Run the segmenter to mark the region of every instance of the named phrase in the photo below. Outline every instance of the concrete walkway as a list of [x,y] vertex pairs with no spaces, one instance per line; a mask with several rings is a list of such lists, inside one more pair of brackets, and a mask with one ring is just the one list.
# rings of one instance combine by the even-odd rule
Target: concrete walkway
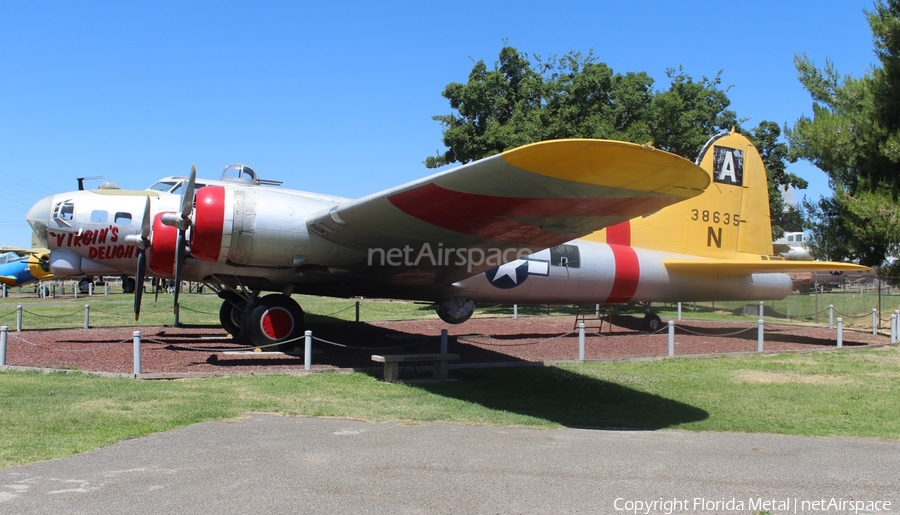
[[348,513],[748,513],[765,510],[776,513],[900,513],[900,441],[835,438],[813,438],[750,434],[693,433],[680,431],[630,432],[573,429],[545,430],[433,424],[423,425],[373,424],[357,421],[250,415],[240,421],[205,423],[129,441],[66,459],[0,470],[0,513],[34,514]]

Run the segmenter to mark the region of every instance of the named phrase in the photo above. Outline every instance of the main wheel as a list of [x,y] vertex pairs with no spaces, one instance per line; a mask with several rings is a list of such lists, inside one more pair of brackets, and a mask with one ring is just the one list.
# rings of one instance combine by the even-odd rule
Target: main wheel
[[80,279],[78,284],[79,292],[83,294],[87,294],[90,293],[90,289],[94,282],[88,277],[83,277],[85,278]]
[[236,294],[231,293],[223,296],[223,302],[219,311],[219,317],[222,327],[230,334],[235,337],[240,336],[242,322],[245,315],[246,301]]
[[136,283],[134,278],[126,276],[122,278],[122,287],[124,293],[135,293]]
[[279,294],[273,294],[262,298],[250,308],[242,322],[241,328],[250,338],[252,344],[261,347],[290,351],[296,348],[302,348],[299,338],[304,335],[305,325],[305,318],[301,307],[290,297]]
[[473,315],[476,304],[474,300],[463,297],[457,297],[446,299],[436,304],[436,311],[439,317],[445,322],[451,324],[460,324],[468,320]]

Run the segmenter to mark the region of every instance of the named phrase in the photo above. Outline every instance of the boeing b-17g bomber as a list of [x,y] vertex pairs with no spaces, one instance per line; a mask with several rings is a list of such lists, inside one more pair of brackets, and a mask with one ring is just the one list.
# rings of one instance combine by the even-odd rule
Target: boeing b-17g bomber
[[[207,283],[223,298],[219,317],[224,328],[261,346],[289,342],[303,334],[303,309],[290,297],[294,293],[347,297],[359,296],[433,301],[442,320],[457,324],[469,319],[478,303],[573,304],[782,299],[792,290],[788,271],[868,270],[860,266],[842,263],[787,261],[773,254],[765,170],[758,152],[746,138],[733,132],[717,135],[706,145],[696,163],[646,145],[604,140],[554,140],[527,145],[355,200],[281,188],[277,182],[260,180],[251,168],[241,165],[227,166],[220,181],[197,181],[194,169],[188,177],[170,177],[141,192],[108,187],[57,194],[38,201],[26,216],[37,238],[51,250],[50,269],[56,276],[136,273],[139,286],[147,274],[176,280],[176,296],[182,279]],[[645,321],[650,330],[659,326],[660,319],[649,311]],[[142,288],[136,288],[135,313],[139,314]]]

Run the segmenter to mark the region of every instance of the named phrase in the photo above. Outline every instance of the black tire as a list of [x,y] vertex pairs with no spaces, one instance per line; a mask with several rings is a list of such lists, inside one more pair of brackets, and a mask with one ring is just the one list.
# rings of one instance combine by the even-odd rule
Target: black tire
[[234,337],[240,336],[241,330],[241,326],[245,313],[246,302],[236,295],[231,295],[224,299],[219,311],[219,317],[222,327],[230,334]]
[[472,315],[476,307],[475,301],[471,299],[462,297],[447,299],[436,304],[436,312],[441,320],[449,324],[461,324],[468,320]]
[[135,292],[135,287],[136,285],[134,277],[122,277],[122,284],[123,292],[129,294]]
[[93,285],[93,281],[89,278],[85,277],[85,278],[80,279],[78,284],[79,292],[83,294],[89,294],[91,290],[91,286]]
[[242,322],[241,329],[251,339],[251,344],[269,350],[291,351],[303,348],[303,343],[299,339],[305,332],[305,318],[303,310],[292,298],[279,294],[273,294],[262,298],[248,310]]
[[659,330],[662,326],[662,322],[660,318],[657,314],[653,313],[647,313],[643,321],[643,328],[646,332],[653,333]]

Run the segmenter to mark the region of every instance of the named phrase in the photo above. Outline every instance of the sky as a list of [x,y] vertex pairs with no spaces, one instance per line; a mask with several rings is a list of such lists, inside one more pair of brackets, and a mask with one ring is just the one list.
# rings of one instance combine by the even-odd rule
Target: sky
[[[0,245],[30,246],[32,233],[23,219],[30,206],[47,195],[77,189],[76,177],[101,176],[124,188],[143,189],[167,175],[187,175],[195,163],[200,177],[217,179],[225,166],[236,161],[253,167],[261,178],[284,181],[284,187],[357,198],[434,173],[423,165],[425,158],[443,151],[441,125],[431,117],[453,112],[441,92],[450,82],[465,82],[476,60],[492,67],[505,43],[527,54],[541,56],[590,51],[618,73],[645,71],[656,80],[656,90],[668,89],[666,69],[680,67],[696,80],[720,73],[734,110],[748,128],[765,119],[792,126],[800,116],[812,114],[812,100],[797,79],[794,54],[805,54],[820,68],[829,58],[842,74],[861,77],[877,63],[863,10],[872,8],[873,0],[759,0],[739,3],[699,0],[592,1],[458,0],[451,2],[166,1],[144,2],[82,0],[78,1],[0,2]],[[825,173],[802,161],[787,168],[811,182],[797,197],[831,194]]]

